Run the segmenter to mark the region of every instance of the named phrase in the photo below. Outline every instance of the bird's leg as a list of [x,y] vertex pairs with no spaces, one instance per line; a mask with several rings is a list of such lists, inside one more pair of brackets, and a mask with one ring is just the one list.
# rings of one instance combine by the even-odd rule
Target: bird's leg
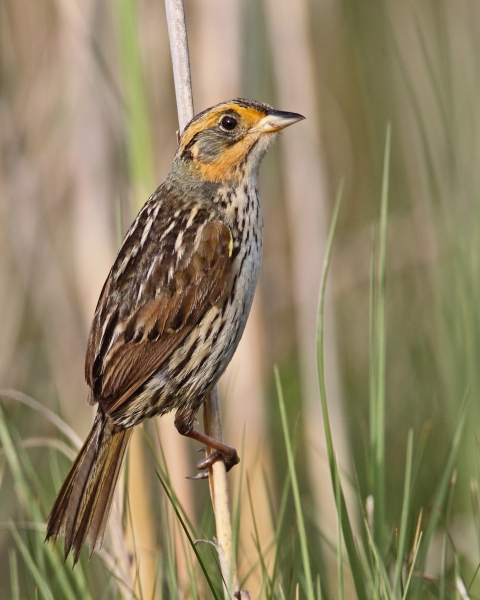
[[208,478],[208,471],[203,471],[219,460],[224,460],[227,472],[234,466],[240,462],[236,449],[216,439],[211,437],[204,433],[199,431],[193,427],[193,420],[190,411],[180,411],[176,412],[175,422],[175,426],[180,434],[198,441],[214,449],[214,452],[202,459],[197,464],[197,469],[203,472],[195,478]]

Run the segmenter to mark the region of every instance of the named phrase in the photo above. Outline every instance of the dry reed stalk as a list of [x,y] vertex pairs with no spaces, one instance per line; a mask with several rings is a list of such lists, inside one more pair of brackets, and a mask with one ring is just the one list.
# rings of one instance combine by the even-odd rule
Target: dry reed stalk
[[167,22],[171,52],[179,125],[179,131],[182,132],[186,125],[194,117],[192,89],[191,82],[187,35],[184,10],[183,0],[165,0],[167,18]]
[[[213,507],[215,515],[217,538],[216,547],[219,557],[224,584],[224,593],[227,600],[234,598],[249,598],[248,592],[240,592],[233,554],[232,529],[225,464],[221,461],[217,461],[209,470],[209,481]],[[188,46],[183,0],[165,0],[168,28],[172,58],[179,124],[180,133],[194,115],[189,61]],[[209,395],[204,405],[204,413],[205,433],[210,436],[222,440],[222,430],[216,385]],[[207,454],[212,450],[207,447]]]
[[[217,537],[215,545],[218,554],[224,582],[224,593],[226,599],[231,599],[235,594],[239,594],[239,585],[233,548],[231,517],[225,462],[217,460],[209,469],[209,484],[215,518]],[[204,429],[207,434],[221,441],[223,440],[222,426],[220,416],[217,385],[211,391],[204,407]],[[211,454],[212,449],[207,446],[206,451],[207,455]]]

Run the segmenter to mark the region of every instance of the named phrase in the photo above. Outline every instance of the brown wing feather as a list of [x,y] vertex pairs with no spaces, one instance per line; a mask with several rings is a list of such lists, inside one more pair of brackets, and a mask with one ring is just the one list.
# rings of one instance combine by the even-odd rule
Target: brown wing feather
[[[117,408],[131,396],[161,365],[188,334],[208,308],[215,304],[225,293],[230,282],[232,236],[228,227],[219,220],[186,228],[181,244],[175,243],[179,229],[172,228],[168,235],[162,235],[160,230],[152,233],[153,243],[160,238],[164,241],[151,257],[150,265],[138,265],[135,272],[128,266],[122,269],[125,258],[123,248],[128,241],[127,237],[102,292],[91,329],[86,359],[86,380],[92,390],[93,399],[101,403],[103,410],[108,413]],[[148,220],[137,222],[137,237],[141,237]],[[148,254],[150,248],[142,248],[142,255]]]

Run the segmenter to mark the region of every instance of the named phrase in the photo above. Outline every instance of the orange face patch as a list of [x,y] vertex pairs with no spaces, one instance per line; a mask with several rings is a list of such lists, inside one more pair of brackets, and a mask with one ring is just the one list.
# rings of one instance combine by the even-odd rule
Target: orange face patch
[[256,136],[251,136],[247,134],[241,141],[239,141],[231,147],[225,149],[216,161],[205,163],[197,161],[196,165],[200,172],[202,177],[207,181],[216,182],[221,182],[230,179],[236,171],[236,167],[240,164],[242,160],[256,140]]

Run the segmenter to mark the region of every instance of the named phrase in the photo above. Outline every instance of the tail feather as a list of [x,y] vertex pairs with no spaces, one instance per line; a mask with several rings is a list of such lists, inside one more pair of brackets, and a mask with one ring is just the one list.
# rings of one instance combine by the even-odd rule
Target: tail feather
[[112,420],[99,410],[90,433],[72,466],[52,508],[47,523],[47,540],[53,537],[55,541],[60,534],[65,534],[65,559],[73,548],[74,556],[74,565],[78,560],[80,551],[86,541],[90,544],[90,556],[94,549],[101,547],[117,481],[131,434],[133,429],[117,429]]

